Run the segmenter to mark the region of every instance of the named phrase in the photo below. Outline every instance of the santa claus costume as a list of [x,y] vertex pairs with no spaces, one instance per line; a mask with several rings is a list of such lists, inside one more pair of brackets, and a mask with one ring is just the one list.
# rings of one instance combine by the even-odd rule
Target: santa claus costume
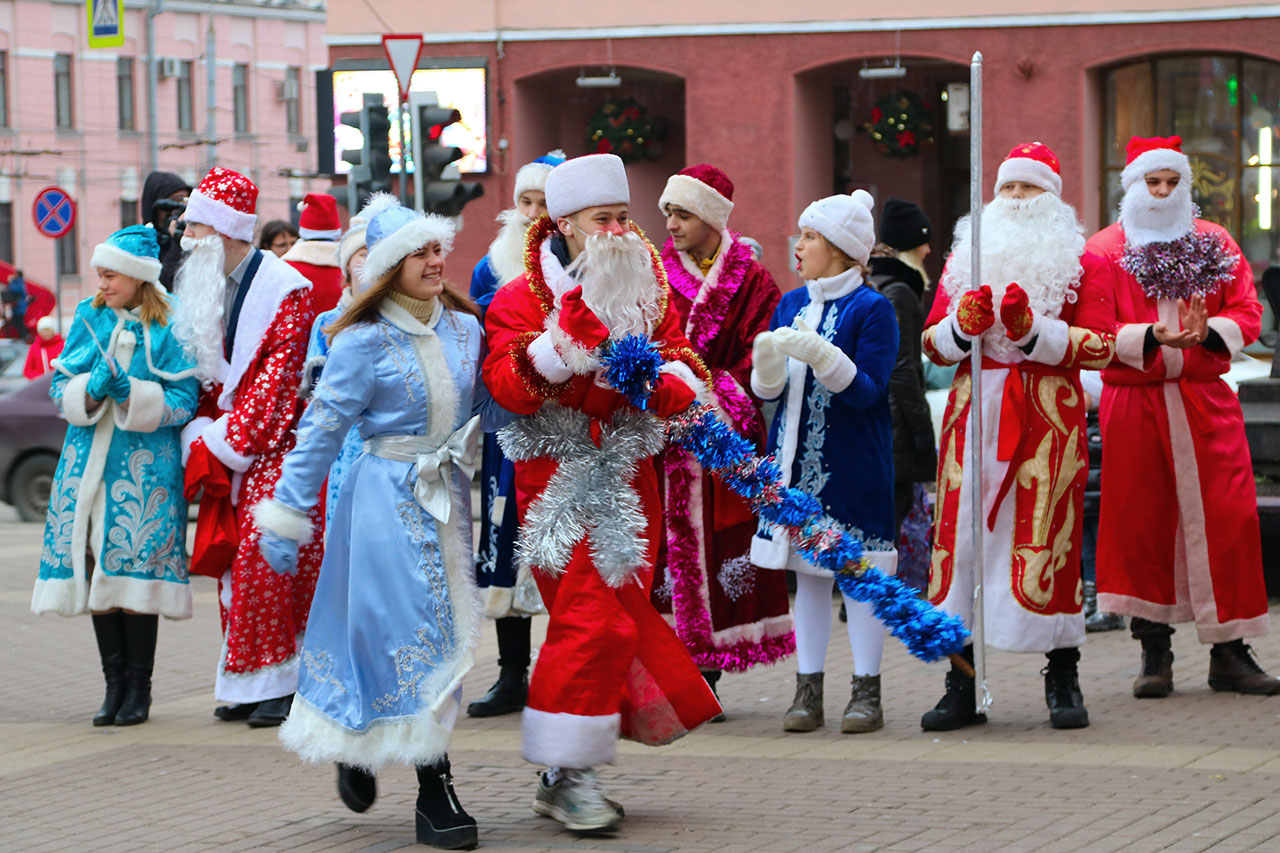
[[53,362],[62,352],[65,340],[56,332],[56,322],[52,316],[40,317],[36,324],[36,334],[29,348],[23,371],[24,378],[33,379],[51,371],[53,367]]
[[1269,623],[1251,459],[1238,398],[1221,378],[1233,357],[1259,334],[1261,312],[1250,265],[1226,229],[1195,217],[1189,162],[1176,138],[1131,138],[1121,179],[1124,190],[1120,220],[1092,237],[1088,246],[1109,260],[1116,282],[1116,359],[1103,374],[1101,421],[1104,448],[1097,567],[1099,610],[1130,615],[1133,636],[1142,642],[1142,670],[1134,686],[1135,696],[1159,698],[1172,692],[1171,623],[1194,621],[1201,643],[1212,643],[1208,684],[1215,690],[1268,694],[1280,693],[1280,681],[1265,674],[1242,639],[1267,633]]
[[[629,191],[623,162],[615,155],[598,154],[572,159],[552,170],[546,184],[548,214],[529,229],[526,273],[498,291],[485,316],[490,350],[484,366],[485,383],[501,406],[525,417],[503,430],[503,449],[515,464],[515,490],[521,518],[520,557],[532,567],[551,621],[531,679],[523,720],[523,756],[553,768],[541,777],[534,809],[578,831],[615,829],[623,814],[602,793],[592,768],[614,761],[618,735],[652,745],[672,742],[721,712],[683,644],[648,600],[656,549],[662,534],[656,472],[650,460],[665,442],[661,418],[689,406],[708,374],[685,338],[656,252],[626,217]],[[638,411],[599,377],[598,346],[626,334],[642,334],[658,342],[666,365],[645,411]]]
[[[214,711],[221,720],[246,720],[255,727],[283,723],[298,678],[299,642],[304,632],[322,552],[321,534],[302,547],[297,576],[283,577],[272,571],[259,554],[253,507],[272,495],[284,455],[293,447],[301,408],[297,396],[310,328],[314,319],[308,279],[273,254],[252,247],[257,189],[244,175],[216,166],[192,193],[185,216],[188,225],[208,225],[215,233],[198,239],[189,229],[182,242],[189,253],[178,273],[175,332],[196,358],[204,385],[197,417],[183,430],[188,494],[204,490],[200,519],[217,518],[221,501],[233,504],[231,552],[201,553],[226,532],[203,537],[199,523],[192,558],[204,573],[218,577],[224,639],[215,685],[216,698],[229,703]],[[322,530],[323,500],[311,511],[317,530]],[[224,253],[243,253],[229,273]]]
[[[792,653],[795,647],[785,576],[753,566],[748,552],[757,524],[748,504],[705,472],[690,452],[668,446],[657,459],[663,493],[664,537],[655,574],[653,601],[660,611],[671,614],[677,632],[714,689],[722,670],[743,671],[755,664],[774,662]],[[684,240],[687,229],[695,228],[717,242],[704,259],[677,248],[675,237],[669,237],[660,254],[685,335],[711,374],[711,395],[722,419],[763,451],[767,431],[758,400],[750,391],[752,341],[765,330],[782,295],[771,275],[728,227],[734,186],[726,174],[714,166],[698,163],[669,178],[658,204],[669,224]]]
[[343,269],[339,262],[338,245],[342,232],[335,197],[324,193],[308,193],[299,205],[300,217],[298,225],[300,238],[281,258],[296,269],[311,282],[312,305],[317,314],[333,309],[338,304],[343,288]]
[[[924,349],[937,365],[959,364],[943,419],[938,470],[936,525],[928,592],[929,600],[972,624],[975,571],[971,531],[971,488],[964,475],[975,452],[983,467],[982,519],[984,524],[982,576],[985,642],[1006,651],[1046,653],[1045,690],[1052,726],[1061,729],[1089,725],[1078,682],[1078,648],[1085,640],[1080,569],[1082,503],[1088,465],[1084,401],[1078,371],[1104,367],[1112,358],[1114,317],[1109,270],[1101,259],[1084,252],[1084,234],[1073,209],[1060,199],[1062,182],[1057,158],[1046,145],[1031,143],[1015,146],[999,168],[993,200],[982,210],[982,290],[971,290],[971,222],[966,218],[958,222],[951,254],[925,328]],[[952,667],[943,699],[921,719],[925,730],[946,730],[987,720],[974,709],[974,680]],[[971,398],[970,347],[979,334],[983,343],[981,444],[966,455]]]

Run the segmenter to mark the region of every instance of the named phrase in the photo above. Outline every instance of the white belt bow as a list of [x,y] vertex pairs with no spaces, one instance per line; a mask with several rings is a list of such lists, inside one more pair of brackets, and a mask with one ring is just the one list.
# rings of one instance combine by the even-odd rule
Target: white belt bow
[[414,493],[415,499],[428,513],[442,523],[449,522],[452,504],[448,479],[449,467],[456,464],[469,482],[475,471],[474,460],[481,434],[478,415],[455,431],[441,444],[436,444],[426,436],[407,435],[377,436],[364,441],[364,450],[372,455],[396,461],[415,463],[416,467]]

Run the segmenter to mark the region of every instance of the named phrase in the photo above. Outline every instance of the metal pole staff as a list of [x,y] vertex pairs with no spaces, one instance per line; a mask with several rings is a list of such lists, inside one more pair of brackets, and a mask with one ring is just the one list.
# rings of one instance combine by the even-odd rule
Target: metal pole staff
[[[985,670],[984,619],[984,570],[983,527],[984,515],[982,457],[982,341],[979,335],[973,339],[970,355],[971,377],[971,391],[966,443],[968,453],[965,468],[971,494],[971,530],[974,579],[972,631],[976,688],[975,704],[977,713],[985,713],[991,702]],[[976,290],[981,287],[981,223],[983,203],[982,116],[982,53],[974,52],[971,62],[970,99],[970,151],[971,289]]]
[[400,141],[400,160],[399,193],[401,202],[404,206],[409,206],[407,190],[408,141],[406,136],[405,117],[405,101],[402,94],[398,101],[398,122]]

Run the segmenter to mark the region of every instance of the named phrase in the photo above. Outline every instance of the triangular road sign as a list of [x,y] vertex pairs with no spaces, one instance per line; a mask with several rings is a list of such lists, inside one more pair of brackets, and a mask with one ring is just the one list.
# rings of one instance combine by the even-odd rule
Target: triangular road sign
[[397,80],[401,102],[407,100],[412,75],[416,67],[423,43],[422,34],[390,34],[382,36],[382,43],[390,66]]

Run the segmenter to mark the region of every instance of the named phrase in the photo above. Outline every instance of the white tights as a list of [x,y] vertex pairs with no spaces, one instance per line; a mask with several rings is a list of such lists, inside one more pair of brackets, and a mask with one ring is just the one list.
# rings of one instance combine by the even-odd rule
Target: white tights
[[[793,617],[794,623],[799,674],[823,673],[832,617],[832,595],[835,578],[798,573]],[[855,675],[879,675],[881,660],[886,630],[882,623],[875,617],[869,604],[855,601],[844,596],[848,619],[847,626]]]

